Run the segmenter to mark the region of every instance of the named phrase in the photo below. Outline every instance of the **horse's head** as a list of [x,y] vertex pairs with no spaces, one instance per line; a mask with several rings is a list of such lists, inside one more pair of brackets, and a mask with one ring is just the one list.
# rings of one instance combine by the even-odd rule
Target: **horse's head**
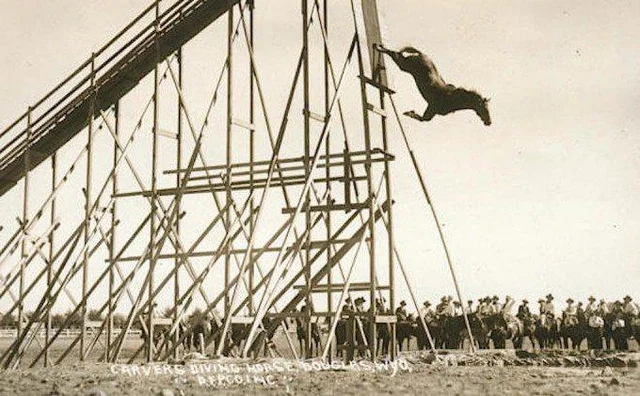
[[488,107],[488,103],[490,102],[490,98],[485,98],[479,95],[478,95],[474,106],[474,110],[481,119],[486,126],[490,126],[492,122]]

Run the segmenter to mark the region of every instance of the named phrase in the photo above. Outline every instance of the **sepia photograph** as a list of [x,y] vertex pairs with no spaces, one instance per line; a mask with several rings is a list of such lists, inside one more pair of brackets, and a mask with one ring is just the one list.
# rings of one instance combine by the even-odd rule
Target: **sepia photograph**
[[639,395],[640,389],[640,2],[631,0],[0,0],[0,319],[0,395],[148,395],[175,396],[221,394],[314,395]]

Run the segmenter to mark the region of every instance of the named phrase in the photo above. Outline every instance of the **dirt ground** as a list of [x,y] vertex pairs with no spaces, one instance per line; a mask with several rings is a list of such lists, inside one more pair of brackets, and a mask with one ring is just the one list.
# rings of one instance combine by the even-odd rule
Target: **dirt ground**
[[[212,393],[229,394],[270,394],[371,395],[380,394],[425,395],[474,395],[481,394],[550,395],[581,394],[640,395],[640,353],[592,355],[587,352],[564,352],[552,351],[541,354],[490,351],[472,355],[457,352],[448,354],[407,353],[396,364],[386,363],[373,364],[365,361],[348,365],[338,362],[323,365],[318,361],[298,361],[290,359],[265,359],[253,360],[223,359],[217,360],[205,359],[195,354],[185,361],[148,365],[141,363],[132,365],[95,363],[95,359],[83,364],[75,361],[52,367],[20,368],[13,371],[0,371],[0,395],[207,395]],[[129,355],[138,343],[133,343],[123,350],[123,356]]]
[[[22,369],[0,373],[0,395],[204,395],[213,393],[230,394],[319,394],[323,395],[402,394],[468,395],[485,394],[548,395],[590,394],[640,395],[640,368],[594,368],[491,366],[456,366],[408,361],[394,373],[394,369],[369,370],[370,366],[322,368],[318,365],[289,361],[262,361],[260,370],[256,369],[256,363],[251,363],[251,375],[243,363],[215,363],[200,361],[181,365],[183,372],[173,366],[156,365],[156,373],[147,365],[129,366],[91,363],[49,368]],[[236,376],[229,364],[242,368]],[[289,363],[289,369],[280,372],[277,368],[286,368]],[[269,363],[271,370],[263,369]],[[195,375],[192,371],[202,371]]]

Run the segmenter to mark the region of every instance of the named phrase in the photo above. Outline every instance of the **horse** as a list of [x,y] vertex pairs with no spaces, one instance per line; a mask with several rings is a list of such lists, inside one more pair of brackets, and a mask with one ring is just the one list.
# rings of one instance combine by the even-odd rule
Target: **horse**
[[553,348],[557,345],[561,345],[560,338],[560,325],[556,319],[552,316],[543,314],[538,317],[535,323],[535,330],[534,334],[536,339],[538,342],[540,349],[544,349]]
[[489,99],[485,98],[475,91],[462,88],[446,83],[438,71],[433,61],[423,53],[412,47],[404,47],[399,52],[388,49],[381,45],[374,46],[380,53],[389,55],[400,69],[412,75],[421,94],[429,104],[421,117],[413,111],[408,112],[404,114],[420,121],[430,121],[436,114],[445,115],[461,110],[467,109],[472,110],[478,115],[487,127],[492,123],[488,107]]
[[601,350],[603,347],[603,343],[602,339],[604,334],[604,327],[605,323],[603,318],[596,314],[592,314],[589,318],[588,323],[587,336],[588,348],[591,349]]
[[588,326],[585,315],[565,315],[562,322],[561,330],[564,347],[565,349],[569,349],[569,339],[571,342],[571,349],[579,350],[582,342],[586,337],[588,330]]
[[415,334],[417,326],[416,322],[413,319],[412,315],[409,315],[407,319],[396,323],[396,339],[399,351],[402,352],[405,340],[407,344],[407,350],[410,349],[411,339]]
[[[306,322],[301,318],[296,317],[296,330],[297,338],[299,343],[300,351],[301,356],[305,356],[307,351],[306,344],[307,346],[307,329]],[[311,323],[311,348],[308,352],[310,357],[313,353],[314,347],[317,352],[321,350],[320,345],[321,338],[318,323]]]

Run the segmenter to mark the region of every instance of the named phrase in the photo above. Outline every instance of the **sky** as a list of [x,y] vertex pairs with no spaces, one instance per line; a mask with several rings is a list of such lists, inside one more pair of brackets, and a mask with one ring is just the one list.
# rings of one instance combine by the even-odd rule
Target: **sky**
[[[406,118],[402,120],[427,182],[450,249],[464,296],[472,298],[496,294],[532,300],[552,292],[560,302],[570,296],[584,301],[590,295],[614,300],[628,294],[640,299],[640,177],[640,56],[640,4],[636,1],[526,1],[396,0],[380,1],[387,46],[412,45],[432,57],[446,82],[475,89],[489,98],[493,124],[486,128],[470,110],[422,123]],[[146,6],[147,1],[119,0],[62,0],[31,2],[0,0],[2,62],[0,66],[0,124],[7,125]],[[396,126],[390,134],[390,149],[397,158],[393,165],[395,238],[419,300],[436,298],[454,291],[438,235]],[[279,124],[300,44],[299,2],[282,0],[258,1],[256,56],[274,125]],[[220,20],[185,47],[185,93],[196,122],[201,123],[214,76],[220,69],[226,45],[226,21]],[[342,2],[331,2],[329,34],[337,68],[342,64],[353,29],[349,9]],[[423,111],[425,105],[410,77],[391,64],[387,66],[400,110]],[[126,99],[125,124],[134,125],[143,98],[148,97],[148,79]],[[2,197],[1,224],[9,224],[20,211],[18,192]],[[219,141],[225,135],[223,126],[206,140],[214,164],[224,160]],[[321,92],[320,46],[316,44],[312,62],[312,92]],[[358,87],[351,82],[345,89],[344,106],[359,109]],[[69,160],[83,143],[76,139],[61,155]],[[82,202],[77,187],[62,205]],[[321,112],[322,95],[314,95],[312,103]],[[142,163],[149,152],[142,148],[134,156]],[[167,127],[172,122],[166,109],[161,123]],[[238,112],[246,111],[246,101],[237,105]],[[245,142],[238,138],[234,146],[241,150]],[[168,98],[162,108],[176,107]],[[238,67],[239,80],[248,74]],[[35,180],[47,181],[44,171]],[[398,297],[409,298],[405,287]],[[266,146],[257,150],[267,158]],[[110,154],[96,161],[110,161]],[[216,119],[221,122],[224,105]],[[124,210],[135,214],[135,206]],[[247,57],[238,55],[239,64]],[[238,81],[239,90],[247,83]],[[171,150],[166,144],[160,152]]]

